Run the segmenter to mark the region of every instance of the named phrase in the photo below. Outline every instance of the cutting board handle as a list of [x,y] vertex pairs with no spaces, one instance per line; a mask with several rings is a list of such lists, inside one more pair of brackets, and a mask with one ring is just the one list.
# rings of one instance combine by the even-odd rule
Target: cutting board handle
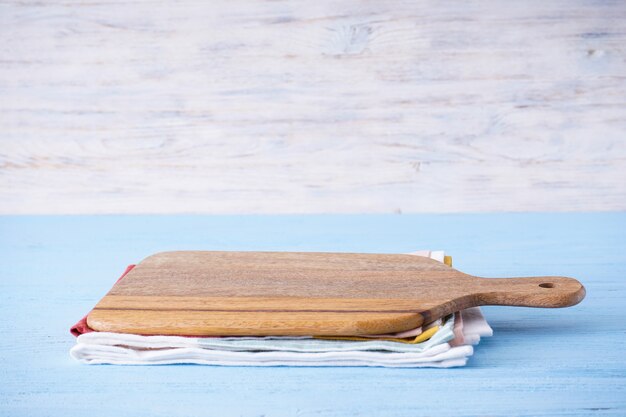
[[475,293],[477,305],[494,305],[517,306],[548,308],[568,307],[579,303],[585,296],[585,288],[579,281],[573,278],[558,276],[541,276],[539,277],[499,278],[480,278],[478,282],[479,289]]

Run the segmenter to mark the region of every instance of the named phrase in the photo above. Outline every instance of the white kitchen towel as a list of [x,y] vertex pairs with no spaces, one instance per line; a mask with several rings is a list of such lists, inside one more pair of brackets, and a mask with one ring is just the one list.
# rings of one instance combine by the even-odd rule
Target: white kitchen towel
[[[90,332],[78,336],[77,343],[70,351],[72,357],[83,363],[91,364],[146,365],[181,364],[196,364],[242,366],[366,366],[399,367],[444,367],[463,366],[474,352],[471,345],[479,343],[481,337],[492,335],[492,331],[478,307],[459,312],[441,321],[439,330],[428,340],[413,344],[377,339],[354,341],[320,339],[306,336],[300,337],[208,337],[152,336],[104,332]],[[420,251],[412,254],[431,257],[443,263],[444,255],[442,251]],[[419,333],[420,329],[414,329],[411,334]]]
[[[464,365],[474,351],[470,343],[452,347],[449,342],[454,341],[454,317],[449,317],[434,336],[423,343],[411,344],[377,340],[359,341],[344,341],[326,340],[309,337],[205,337],[153,336],[100,332],[87,333],[78,337],[77,343],[71,350],[72,357],[86,364],[109,364],[132,365],[159,364],[198,364],[244,366],[373,366],[396,367],[447,367]],[[463,318],[463,339],[476,343],[484,336],[489,336],[493,333],[477,307],[455,314]]]

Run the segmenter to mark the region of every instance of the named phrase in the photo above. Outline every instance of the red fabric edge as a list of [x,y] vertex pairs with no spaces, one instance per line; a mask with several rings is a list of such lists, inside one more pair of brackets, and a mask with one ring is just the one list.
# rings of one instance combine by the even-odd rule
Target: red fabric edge
[[[89,327],[87,323],[87,318],[88,314],[84,316],[84,317],[71,327],[70,331],[72,335],[76,337],[80,335],[85,333],[94,332],[94,330]],[[120,281],[125,276],[136,266],[134,265],[129,265],[124,272],[116,282],[116,283]]]

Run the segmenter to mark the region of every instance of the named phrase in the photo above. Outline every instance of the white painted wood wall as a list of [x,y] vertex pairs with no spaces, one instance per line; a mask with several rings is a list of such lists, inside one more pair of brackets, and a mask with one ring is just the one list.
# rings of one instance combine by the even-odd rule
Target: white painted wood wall
[[6,1],[0,3],[0,213],[229,213],[406,212],[625,210],[626,200],[626,2],[622,1],[268,1],[246,0],[200,1]]

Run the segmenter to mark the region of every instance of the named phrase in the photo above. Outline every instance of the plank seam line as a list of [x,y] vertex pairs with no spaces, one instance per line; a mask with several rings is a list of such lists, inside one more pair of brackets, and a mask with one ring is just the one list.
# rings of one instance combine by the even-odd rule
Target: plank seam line
[[303,312],[322,313],[326,312],[331,313],[409,313],[420,314],[424,311],[410,310],[329,310],[325,309],[319,310],[299,310],[277,309],[264,309],[260,310],[244,309],[203,309],[181,308],[111,308],[97,307],[92,310],[107,311],[126,311],[124,310],[133,311],[188,311],[211,312],[287,312],[294,313]]

